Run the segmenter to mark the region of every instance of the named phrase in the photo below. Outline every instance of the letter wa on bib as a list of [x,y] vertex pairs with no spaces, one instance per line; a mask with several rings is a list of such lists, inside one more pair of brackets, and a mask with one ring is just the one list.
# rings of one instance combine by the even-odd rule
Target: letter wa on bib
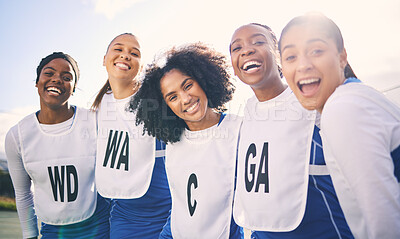
[[113,94],[105,94],[97,114],[98,118],[98,133],[97,146],[96,169],[96,183],[98,191],[103,197],[112,198],[129,199],[142,197],[147,191],[151,181],[155,159],[155,138],[147,135],[143,135],[143,125],[135,126],[135,113],[125,111],[130,98],[119,100],[114,99]]

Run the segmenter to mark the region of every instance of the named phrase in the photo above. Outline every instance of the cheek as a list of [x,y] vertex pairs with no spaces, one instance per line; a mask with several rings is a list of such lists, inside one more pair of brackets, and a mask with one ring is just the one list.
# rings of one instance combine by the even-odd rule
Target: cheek
[[292,69],[290,69],[290,66],[285,65],[284,63],[282,66],[282,73],[289,85],[290,84],[294,82],[294,77]]
[[234,72],[235,76],[236,75],[239,73],[237,67],[237,62],[238,62],[235,56],[233,54],[231,57],[231,62]]
[[176,115],[179,115],[179,107],[177,103],[173,102],[168,102],[167,105]]

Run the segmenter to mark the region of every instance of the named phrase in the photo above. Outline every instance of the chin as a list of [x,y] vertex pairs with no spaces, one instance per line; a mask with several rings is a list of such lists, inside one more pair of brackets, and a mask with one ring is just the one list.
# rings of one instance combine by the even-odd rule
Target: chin
[[304,108],[308,110],[313,110],[317,109],[318,106],[317,101],[316,99],[301,99],[303,100],[299,100],[299,101]]

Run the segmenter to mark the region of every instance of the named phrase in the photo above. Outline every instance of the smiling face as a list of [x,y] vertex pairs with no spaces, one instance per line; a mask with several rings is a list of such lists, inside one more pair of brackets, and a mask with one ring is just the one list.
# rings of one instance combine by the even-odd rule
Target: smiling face
[[345,79],[344,74],[344,69],[347,63],[347,55],[344,49],[339,52],[338,48],[333,39],[326,34],[323,29],[320,29],[314,25],[310,24],[301,24],[290,27],[286,33],[282,36],[281,43],[281,53],[283,73],[289,85],[302,105],[309,110],[315,109],[321,112],[326,101],[336,88],[343,83]]
[[208,100],[205,93],[197,81],[176,69],[172,69],[163,76],[160,82],[160,86],[162,95],[169,108],[180,118],[184,120],[190,130],[198,129],[208,128],[207,119],[209,115],[215,113],[208,106]]
[[265,28],[257,25],[249,24],[250,25],[245,25],[237,29],[234,33],[231,40],[230,49],[231,60],[235,75],[238,76],[241,81],[250,86],[253,90],[268,89],[272,88],[276,84],[280,84],[280,77],[276,58],[277,54],[276,48],[271,35]]
[[68,100],[73,93],[75,82],[76,84],[75,74],[72,67],[69,62],[61,58],[57,58],[52,60],[42,68],[38,81],[36,85],[40,99],[41,108],[46,107],[53,109],[64,106],[66,105]]
[[128,34],[123,34],[116,37],[110,44],[106,54],[104,57],[103,65],[106,67],[109,78],[109,80],[125,80],[132,81],[136,77],[142,66],[141,63],[141,57],[140,46],[135,36]]

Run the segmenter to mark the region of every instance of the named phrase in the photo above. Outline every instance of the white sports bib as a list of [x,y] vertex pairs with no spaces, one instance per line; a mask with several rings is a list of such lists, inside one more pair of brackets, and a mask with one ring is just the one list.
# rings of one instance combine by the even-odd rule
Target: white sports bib
[[96,141],[96,127],[95,114],[83,109],[77,108],[74,123],[68,131],[60,134],[48,134],[42,131],[34,113],[26,117],[18,123],[18,129],[21,146],[21,152],[24,166],[33,181],[34,191],[34,199],[35,211],[40,220],[46,223],[56,225],[62,225],[76,223],[84,220],[88,218],[94,213],[96,206],[96,197],[97,193],[94,184],[94,176]]
[[245,118],[240,133],[240,138],[238,154],[238,166],[237,185],[233,212],[236,223],[244,227],[254,230],[279,232],[294,230],[300,223],[304,215],[307,196],[310,152],[315,121],[315,113],[303,109],[289,88],[279,96],[269,101],[260,102],[254,97],[248,100],[245,109]]
[[147,191],[151,181],[153,169],[155,161],[155,138],[147,135],[142,135],[143,127],[135,125],[135,114],[125,111],[130,98],[119,100],[114,99],[113,94],[105,94],[97,114],[98,118],[98,135],[97,146],[96,169],[96,183],[98,191],[103,197],[127,199],[138,198],[144,195]]
[[181,141],[176,143],[167,145],[166,154],[166,171],[170,185],[172,201],[171,222],[171,230],[174,238],[229,238],[230,226],[232,215],[232,203],[234,191],[235,171],[236,157],[238,134],[241,122],[241,118],[234,115],[226,115],[219,126],[216,125],[205,130],[192,132],[187,130],[182,137]]

